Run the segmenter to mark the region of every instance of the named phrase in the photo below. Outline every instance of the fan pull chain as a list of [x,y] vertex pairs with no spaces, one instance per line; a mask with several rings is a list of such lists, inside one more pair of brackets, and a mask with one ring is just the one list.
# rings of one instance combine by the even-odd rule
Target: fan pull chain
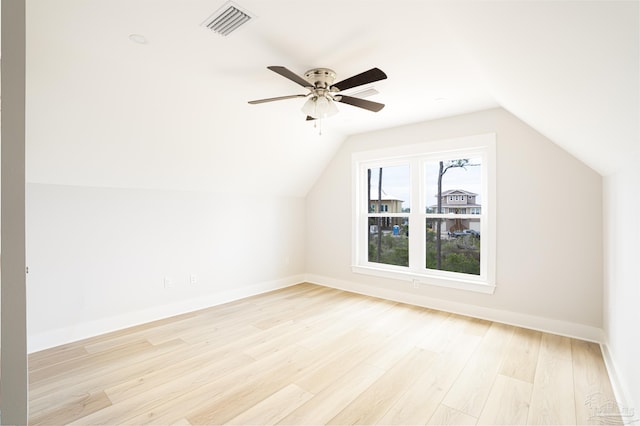
[[322,120],[321,118],[319,119],[314,120],[314,129],[318,129],[318,132],[319,136],[322,136]]

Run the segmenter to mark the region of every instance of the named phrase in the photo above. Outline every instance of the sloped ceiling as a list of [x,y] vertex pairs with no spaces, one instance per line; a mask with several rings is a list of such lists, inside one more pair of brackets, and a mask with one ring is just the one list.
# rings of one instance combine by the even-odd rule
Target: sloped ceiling
[[[27,177],[30,182],[121,187],[183,189],[304,196],[342,142],[350,134],[502,106],[604,175],[613,172],[626,154],[640,146],[639,120],[639,10],[637,1],[499,1],[327,0],[319,3],[294,0],[237,0],[237,4],[257,17],[228,37],[218,36],[199,25],[226,2],[218,0],[28,0],[27,5]],[[387,104],[378,114],[339,104],[340,114],[322,122],[321,129],[303,119],[301,99],[249,106],[247,100],[301,93],[300,87],[265,68],[270,65],[282,65],[301,75],[314,66],[335,69],[340,80],[376,66],[385,71],[390,78],[365,87],[373,87],[380,93],[368,99]],[[144,35],[147,44],[133,43],[128,37],[133,34]]]

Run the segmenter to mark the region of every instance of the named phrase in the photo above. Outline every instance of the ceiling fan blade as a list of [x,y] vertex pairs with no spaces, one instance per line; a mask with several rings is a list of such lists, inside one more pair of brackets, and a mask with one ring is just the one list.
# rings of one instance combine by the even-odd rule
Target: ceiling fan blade
[[385,79],[388,77],[384,72],[377,68],[373,68],[369,70],[332,85],[332,86],[337,88],[341,91],[354,87],[366,84]]
[[367,100],[343,95],[340,95],[340,99],[337,101],[344,103],[354,106],[369,110],[370,111],[377,112],[384,108],[385,105],[383,104]]
[[292,95],[263,99],[250,101],[247,103],[252,104],[257,104],[269,102],[282,100],[287,99],[302,97],[306,97],[308,95],[302,94],[300,94],[296,95]]
[[313,84],[312,84],[303,78],[299,76],[285,67],[281,66],[268,66],[267,68],[294,82],[304,87],[313,87]]

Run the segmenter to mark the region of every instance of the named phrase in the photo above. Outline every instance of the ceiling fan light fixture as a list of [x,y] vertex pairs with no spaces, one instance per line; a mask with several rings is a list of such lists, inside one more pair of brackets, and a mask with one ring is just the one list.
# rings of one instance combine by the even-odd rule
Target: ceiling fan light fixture
[[311,117],[318,119],[326,118],[334,115],[338,113],[338,109],[335,104],[333,100],[325,96],[313,96],[306,101],[301,110],[305,114]]
[[310,97],[303,105],[301,109],[302,112],[307,115],[315,118],[313,114],[315,114],[315,102],[317,98],[315,97]]
[[334,101],[329,99],[328,102],[326,112],[326,117],[329,117],[337,114],[339,111]]

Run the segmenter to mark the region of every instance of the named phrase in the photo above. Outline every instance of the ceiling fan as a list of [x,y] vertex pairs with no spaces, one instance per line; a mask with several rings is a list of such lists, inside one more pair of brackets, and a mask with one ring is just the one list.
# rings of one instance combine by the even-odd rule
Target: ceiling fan
[[338,112],[335,102],[340,102],[375,112],[380,111],[385,105],[380,103],[341,94],[344,90],[381,80],[386,79],[386,74],[378,68],[374,68],[333,84],[336,74],[333,70],[325,68],[315,68],[308,71],[304,74],[304,78],[282,66],[269,66],[267,68],[296,83],[308,90],[308,94],[299,94],[249,101],[250,105],[301,97],[308,98],[301,110],[307,115],[307,120],[312,120],[324,118],[334,115]]

